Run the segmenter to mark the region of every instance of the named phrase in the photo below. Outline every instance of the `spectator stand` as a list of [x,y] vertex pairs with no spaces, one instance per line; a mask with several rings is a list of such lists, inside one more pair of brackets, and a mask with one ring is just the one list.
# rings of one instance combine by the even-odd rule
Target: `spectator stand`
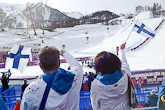
[[[5,97],[6,101],[7,102],[5,102],[9,109],[10,107],[10,110],[13,110],[16,104],[16,100],[21,99],[21,86],[19,85],[13,85],[15,86],[10,86],[10,87],[7,91],[3,92],[3,96]],[[158,93],[158,86],[147,86],[145,87],[137,87],[135,88],[138,104],[138,108],[142,108],[147,107],[147,104],[148,98],[146,97],[150,95],[150,90],[151,92],[154,88],[156,92],[157,95]],[[93,109],[92,108],[90,97],[90,91],[81,91],[80,93],[80,97],[79,110]],[[1,86],[0,90],[0,92],[2,88]],[[145,108],[147,110],[149,109]]]
[[20,100],[21,98],[21,86],[19,85],[13,85],[15,86],[11,86],[9,89],[2,93],[2,94],[4,97],[6,101],[7,102],[5,102],[8,108],[10,108],[10,110],[13,110],[16,104],[16,100]]

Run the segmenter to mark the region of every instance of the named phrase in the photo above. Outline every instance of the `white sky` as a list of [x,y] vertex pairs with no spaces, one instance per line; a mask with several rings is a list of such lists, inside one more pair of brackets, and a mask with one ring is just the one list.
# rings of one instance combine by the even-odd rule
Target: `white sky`
[[[162,4],[162,8],[165,9],[165,4],[164,0],[43,0],[44,2],[47,1],[47,4],[52,7],[57,9],[63,12],[69,12],[78,11],[84,14],[85,16],[86,12],[88,14],[101,10],[105,10],[106,9],[113,12],[117,14],[123,13],[125,14],[130,12],[134,12],[135,10],[135,6],[141,5],[142,6],[153,6],[153,3],[157,3]],[[26,4],[28,2],[34,3],[42,1],[40,0],[0,0],[0,3],[8,3],[15,4],[17,3],[22,4]]]

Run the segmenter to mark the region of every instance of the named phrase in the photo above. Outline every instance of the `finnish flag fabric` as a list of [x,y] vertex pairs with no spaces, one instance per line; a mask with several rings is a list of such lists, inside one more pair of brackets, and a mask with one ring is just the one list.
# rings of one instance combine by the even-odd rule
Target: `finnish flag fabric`
[[138,20],[137,20],[133,28],[133,32],[134,31],[144,36],[149,37],[154,37],[156,33],[156,31],[152,30],[146,26],[144,25],[146,24],[144,24]]
[[10,53],[7,58],[6,60],[5,67],[7,69],[9,69],[13,68],[17,69],[22,73],[24,68],[25,68],[29,60],[29,58],[31,54],[31,48],[29,47],[18,45],[14,45],[10,51]]

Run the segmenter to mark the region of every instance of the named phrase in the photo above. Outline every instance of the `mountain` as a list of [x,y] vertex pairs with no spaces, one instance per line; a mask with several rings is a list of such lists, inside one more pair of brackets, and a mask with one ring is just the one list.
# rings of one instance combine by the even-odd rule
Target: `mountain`
[[[27,20],[28,22],[28,27],[30,28],[33,26],[30,24],[34,24],[35,28],[48,28],[65,27],[74,26],[80,23],[74,18],[72,18],[64,14],[58,10],[50,7],[41,3],[35,3],[19,4],[6,4],[2,3],[4,4],[0,4],[0,29],[1,27],[6,28],[4,27],[13,28],[26,28],[27,26]],[[44,27],[43,25],[44,23]]]
[[120,16],[112,12],[108,11],[98,11],[94,13],[92,13],[92,14],[81,17],[80,22],[80,24],[93,24],[100,23],[108,25],[108,21],[119,17]]
[[82,13],[78,12],[65,12],[63,13],[72,18],[79,19],[80,19],[80,17],[84,16]]
[[58,10],[39,2],[40,3],[29,3],[29,2],[26,4],[4,4],[6,3],[0,4],[0,28],[11,28],[9,29],[16,28],[27,28],[27,25],[29,28],[33,28],[34,27],[40,29],[43,28],[53,28],[68,27],[72,27],[79,24],[92,24],[99,23],[108,24],[108,21],[115,18],[119,17],[119,16],[109,11],[99,11],[86,16],[83,16],[83,14],[79,12],[69,12],[63,13]]

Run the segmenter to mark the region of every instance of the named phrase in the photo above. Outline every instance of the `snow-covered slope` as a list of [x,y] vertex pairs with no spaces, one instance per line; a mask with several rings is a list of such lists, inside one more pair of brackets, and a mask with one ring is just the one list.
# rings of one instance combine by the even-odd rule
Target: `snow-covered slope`
[[[135,21],[138,19],[142,22],[148,27],[153,30],[163,21],[163,18],[153,18],[151,19],[148,12],[146,13],[142,13],[136,16],[134,20],[133,18],[134,21],[130,20],[131,22],[125,27],[121,29],[118,33],[113,36],[110,37],[103,40],[99,43],[97,44],[93,44],[92,46],[81,49],[74,51],[76,57],[77,56],[94,56],[98,53],[102,51],[109,51],[116,54],[116,47],[125,42],[129,34],[130,34],[130,36],[127,42],[126,48],[125,50],[128,61],[130,65],[131,70],[137,70],[156,69],[164,69],[165,67],[165,63],[164,65],[165,59],[164,55],[165,53],[165,52],[163,48],[165,47],[165,43],[163,43],[165,40],[164,36],[165,34],[165,28],[164,21],[156,31],[156,36],[153,38],[149,38],[146,42],[144,41],[148,38],[144,36],[137,33],[133,31],[132,33],[131,31],[133,26],[134,26]],[[142,44],[143,42],[143,46]]]
[[[116,54],[116,47],[125,42],[133,26],[133,20],[137,20],[136,19],[128,20],[128,24],[117,25],[111,26],[105,26],[100,24],[88,25],[79,25],[72,28],[60,28],[51,33],[46,31],[46,35],[42,35],[42,31],[41,30],[37,30],[38,35],[34,37],[32,29],[30,32],[31,38],[29,39],[22,39],[26,37],[24,36],[15,36],[11,35],[11,32],[1,33],[0,34],[1,40],[5,42],[4,45],[7,44],[5,45],[19,44],[28,45],[34,43],[39,43],[43,44],[40,46],[45,46],[45,45],[58,47],[56,48],[61,49],[62,49],[62,45],[65,45],[65,50],[70,52],[71,53],[76,57],[83,57],[90,56],[95,57],[95,54],[96,56],[98,52],[105,51],[103,50],[112,52]],[[165,43],[165,36],[164,38],[165,32],[165,28],[164,21],[163,23],[159,28],[157,31],[156,35],[154,38],[150,38],[148,41],[138,48],[132,51],[130,50],[133,48],[137,46],[143,42],[146,38],[145,36],[140,35],[136,32],[132,32],[127,42],[126,48],[125,50],[127,59],[129,64],[132,71],[135,70],[158,69],[164,69],[165,67],[165,49],[164,51]],[[138,19],[151,29],[155,29],[160,23],[163,19],[164,18],[153,18],[153,19],[148,16],[144,16],[148,14],[141,13],[145,19],[140,19],[140,13]],[[37,65],[32,67],[27,67],[22,75],[25,76],[35,76],[43,73],[42,72]],[[67,69],[68,65],[67,64],[63,64],[60,66],[66,69]],[[88,42],[87,44],[87,37],[89,37]],[[4,71],[4,69],[0,69],[0,71]],[[41,43],[42,40],[44,40],[44,43]],[[109,27],[109,31],[107,30]],[[14,73],[12,74],[16,74],[18,73]]]

